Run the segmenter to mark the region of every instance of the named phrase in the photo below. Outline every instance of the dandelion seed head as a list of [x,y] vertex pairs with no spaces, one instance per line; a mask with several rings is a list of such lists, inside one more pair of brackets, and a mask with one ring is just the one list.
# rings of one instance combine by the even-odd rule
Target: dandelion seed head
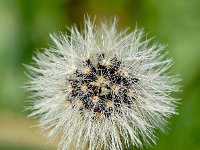
[[48,135],[50,139],[60,138],[60,142],[58,149],[63,150],[68,149],[74,144],[76,149],[82,149],[86,148],[90,150],[99,149],[121,149],[132,146],[142,147],[156,142],[155,130],[158,129],[165,132],[166,121],[171,115],[176,114],[176,106],[177,100],[171,96],[171,93],[179,91],[177,84],[179,80],[176,76],[171,76],[167,74],[167,70],[171,67],[172,61],[163,54],[164,46],[157,44],[149,45],[150,40],[145,38],[145,35],[141,29],[136,29],[132,32],[127,30],[117,31],[115,19],[110,26],[105,22],[100,26],[96,26],[90,19],[86,19],[84,29],[80,32],[75,26],[70,29],[71,35],[61,33],[58,35],[51,35],[52,40],[54,41],[55,45],[44,50],[44,52],[38,52],[33,58],[36,66],[27,65],[29,72],[29,81],[25,87],[32,93],[32,99],[30,109],[32,110],[31,117],[36,116],[39,118],[39,126],[43,129],[48,131]]

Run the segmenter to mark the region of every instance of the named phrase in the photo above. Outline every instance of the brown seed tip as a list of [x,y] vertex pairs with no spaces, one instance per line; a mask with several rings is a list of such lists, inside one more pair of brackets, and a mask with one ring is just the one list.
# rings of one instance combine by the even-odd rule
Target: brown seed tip
[[89,67],[86,67],[82,69],[82,73],[85,74],[89,74],[91,70]]
[[123,70],[121,70],[119,74],[121,75],[119,76],[126,77],[128,76],[128,72]]
[[97,103],[99,99],[99,97],[98,96],[94,96],[91,98],[93,103]]
[[108,108],[113,107],[113,102],[111,100],[107,100],[105,103],[107,109]]
[[82,91],[85,92],[87,91],[88,87],[86,85],[82,85],[81,88]]

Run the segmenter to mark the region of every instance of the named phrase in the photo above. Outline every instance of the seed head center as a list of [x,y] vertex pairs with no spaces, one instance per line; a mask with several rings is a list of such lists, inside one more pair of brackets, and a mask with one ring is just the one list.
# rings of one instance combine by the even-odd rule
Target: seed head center
[[[74,74],[74,79],[70,80],[69,91],[72,98],[72,104],[76,106],[72,108],[80,109],[81,111],[88,110],[93,113],[96,118],[103,116],[109,118],[112,114],[116,113],[121,114],[121,107],[125,105],[129,107],[132,105],[134,98],[132,92],[133,85],[139,80],[130,76],[129,76],[128,72],[124,70],[121,64],[122,62],[116,56],[109,61],[105,60],[104,54],[97,54],[97,66],[94,66],[92,62],[88,59],[83,61],[83,68],[77,69]],[[73,99],[75,100],[73,103]]]

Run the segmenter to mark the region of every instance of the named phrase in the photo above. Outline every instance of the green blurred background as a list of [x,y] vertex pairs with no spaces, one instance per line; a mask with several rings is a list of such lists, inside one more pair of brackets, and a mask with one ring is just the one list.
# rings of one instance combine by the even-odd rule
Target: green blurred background
[[6,0],[0,0],[0,150],[52,150],[56,149],[56,143],[47,145],[47,139],[41,134],[37,128],[30,128],[37,122],[32,119],[27,119],[27,112],[23,111],[25,107],[27,94],[20,88],[26,80],[24,73],[25,69],[22,65],[24,63],[30,63],[33,52],[36,48],[43,48],[52,43],[49,37],[49,33],[57,32],[58,30],[65,31],[66,27],[75,23],[82,24],[85,12],[92,16],[97,15],[97,23],[100,18],[110,18],[114,16],[119,16],[119,28],[125,27],[129,26],[133,31],[136,22],[139,27],[144,27],[145,31],[149,33],[149,37],[156,36],[156,40],[160,42],[168,45],[167,49],[175,62],[172,71],[175,74],[180,74],[182,79],[183,91],[175,95],[181,98],[181,104],[179,108],[180,116],[174,116],[170,121],[170,129],[168,135],[158,134],[158,144],[147,150],[200,150],[200,0],[98,0]]

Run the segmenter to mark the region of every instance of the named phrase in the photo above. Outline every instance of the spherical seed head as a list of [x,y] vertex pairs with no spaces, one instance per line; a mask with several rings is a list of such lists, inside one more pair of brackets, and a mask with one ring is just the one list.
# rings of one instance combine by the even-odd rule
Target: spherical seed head
[[166,58],[162,53],[163,47],[157,44],[149,45],[149,40],[144,38],[143,31],[137,29],[133,32],[125,31],[117,32],[116,27],[116,20],[109,26],[103,22],[100,27],[95,26],[89,19],[85,21],[84,30],[80,32],[76,27],[72,27],[70,36],[65,34],[55,35],[50,35],[56,46],[47,49],[42,53],[37,53],[33,59],[37,65],[28,67],[30,80],[27,84],[27,89],[32,92],[33,98],[30,108],[33,112],[30,116],[39,116],[39,125],[44,129],[48,129],[50,138],[61,137],[60,143],[57,149],[64,150],[68,149],[74,144],[76,149],[80,149],[86,147],[90,150],[99,149],[121,149],[131,146],[141,147],[155,142],[155,129],[160,129],[163,131],[166,124],[166,119],[170,117],[172,114],[176,114],[176,99],[170,96],[171,92],[178,91],[177,83],[178,79],[165,73],[171,65],[171,60]]

